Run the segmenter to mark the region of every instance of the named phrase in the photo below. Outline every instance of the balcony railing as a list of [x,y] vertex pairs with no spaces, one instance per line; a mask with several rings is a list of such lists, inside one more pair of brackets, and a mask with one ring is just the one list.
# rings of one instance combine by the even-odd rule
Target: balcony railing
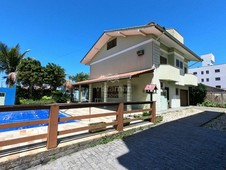
[[159,79],[162,80],[171,81],[178,82],[180,79],[180,70],[177,68],[173,66],[169,65],[160,65],[158,69],[157,70]]
[[185,85],[188,86],[197,86],[197,77],[196,76],[192,74],[186,74],[188,73],[184,74],[184,76],[180,76],[180,80],[175,84],[183,86]]

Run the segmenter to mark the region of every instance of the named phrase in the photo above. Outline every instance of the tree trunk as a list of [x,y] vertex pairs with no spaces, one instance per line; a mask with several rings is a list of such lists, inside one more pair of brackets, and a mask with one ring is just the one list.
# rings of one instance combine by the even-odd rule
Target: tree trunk
[[31,100],[33,95],[32,94],[32,87],[33,86],[29,85],[29,97]]

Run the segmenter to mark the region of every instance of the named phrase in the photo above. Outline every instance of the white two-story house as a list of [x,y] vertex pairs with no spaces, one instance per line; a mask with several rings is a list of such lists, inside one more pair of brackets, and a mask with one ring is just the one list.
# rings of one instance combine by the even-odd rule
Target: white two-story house
[[[189,105],[189,97],[188,92],[189,86],[197,86],[197,77],[187,73],[189,61],[202,61],[195,53],[185,46],[183,37],[174,29],[166,29],[155,23],[152,22],[146,25],[107,31],[104,32],[81,61],[82,64],[90,65],[90,75],[89,80],[78,82],[73,85],[79,88],[80,92],[83,87],[89,87],[89,102],[112,102],[135,101],[147,101],[151,99],[157,103],[157,111]],[[149,90],[154,93],[146,93],[145,88],[149,85]],[[82,93],[79,94],[81,100]]]

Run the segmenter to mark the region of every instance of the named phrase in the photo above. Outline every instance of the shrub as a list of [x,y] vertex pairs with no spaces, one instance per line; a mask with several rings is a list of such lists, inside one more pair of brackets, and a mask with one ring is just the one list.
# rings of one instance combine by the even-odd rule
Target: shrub
[[198,86],[190,88],[189,92],[190,98],[190,104],[193,105],[201,104],[203,103],[206,96],[207,91],[206,90],[206,86],[200,83],[199,82]]
[[52,96],[43,96],[42,99],[44,100],[48,100],[52,99]]
[[63,91],[56,91],[58,90],[52,92],[52,98],[58,103],[66,103],[69,99],[70,101],[70,96],[65,93],[61,92]]
[[150,112],[143,112],[142,116],[145,117],[146,116],[150,116],[151,115]]
[[55,103],[55,100],[51,99],[42,99],[38,100],[26,99],[20,99],[20,104],[50,104]]
[[219,107],[226,108],[226,104],[222,104],[214,102],[207,100],[205,100],[201,105],[201,106],[212,107]]

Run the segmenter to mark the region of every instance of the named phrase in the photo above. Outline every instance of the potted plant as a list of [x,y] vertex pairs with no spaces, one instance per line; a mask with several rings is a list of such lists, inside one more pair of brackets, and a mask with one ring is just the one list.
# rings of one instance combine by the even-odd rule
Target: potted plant
[[[124,119],[122,120],[126,122],[123,122],[123,126],[127,126],[130,125],[130,121],[126,121],[128,120],[131,120],[131,118],[125,117],[126,118],[122,118]],[[117,127],[117,125],[112,126],[116,129]],[[115,119],[113,122],[116,121]]]
[[90,123],[89,126],[93,127],[91,126],[99,126],[91,129],[89,129],[89,133],[92,133],[104,131],[106,130],[106,122],[98,122],[94,123]]
[[150,112],[143,112],[142,116],[144,119],[144,121],[150,121],[150,114],[151,116]]

